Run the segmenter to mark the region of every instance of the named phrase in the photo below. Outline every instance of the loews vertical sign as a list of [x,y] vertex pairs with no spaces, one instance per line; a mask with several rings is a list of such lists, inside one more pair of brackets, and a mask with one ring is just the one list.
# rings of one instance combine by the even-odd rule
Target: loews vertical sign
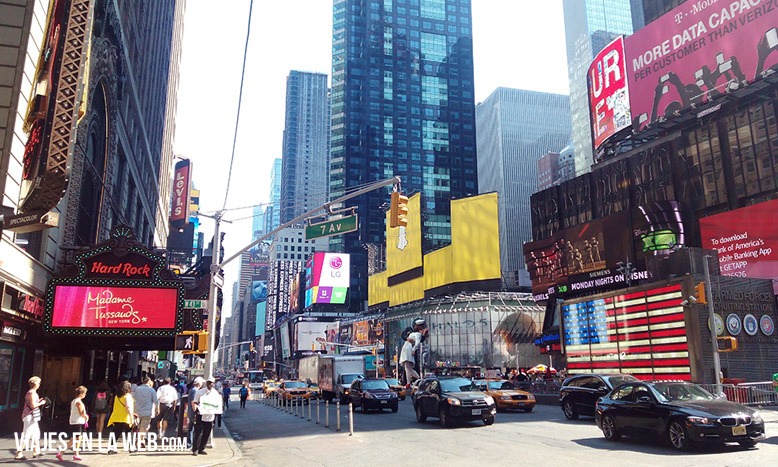
[[178,162],[175,167],[172,191],[173,191],[170,221],[170,228],[179,229],[188,223],[189,215],[189,204],[191,171],[191,162],[185,159]]

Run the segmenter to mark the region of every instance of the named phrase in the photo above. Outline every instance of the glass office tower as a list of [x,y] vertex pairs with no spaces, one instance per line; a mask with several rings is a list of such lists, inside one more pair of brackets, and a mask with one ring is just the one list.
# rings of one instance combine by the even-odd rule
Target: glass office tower
[[[450,243],[450,199],[478,193],[476,156],[472,37],[470,0],[334,0],[333,11],[332,114],[330,188],[333,197],[346,193],[352,188],[396,175],[402,177],[402,188],[407,194],[422,192],[423,248],[426,252]],[[383,244],[385,235],[385,213],[391,187],[353,199],[348,205],[358,207],[359,231],[332,239],[332,249],[352,253],[351,290],[351,311],[364,309],[367,296],[367,248],[372,244]]]

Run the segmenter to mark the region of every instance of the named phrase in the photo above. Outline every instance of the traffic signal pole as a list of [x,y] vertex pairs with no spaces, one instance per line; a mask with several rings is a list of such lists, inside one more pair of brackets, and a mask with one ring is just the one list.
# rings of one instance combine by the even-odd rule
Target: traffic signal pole
[[717,396],[722,394],[721,368],[718,344],[717,333],[714,310],[712,289],[711,286],[711,280],[709,268],[709,255],[704,255],[703,258],[704,262],[705,282],[705,286],[707,298],[707,306],[709,318],[709,325],[711,332],[714,368],[714,379],[716,387]]
[[213,217],[215,222],[215,230],[213,258],[210,270],[210,285],[208,303],[208,324],[209,328],[208,347],[206,352],[205,371],[206,378],[213,377],[213,362],[216,351],[215,344],[216,328],[216,301],[217,287],[222,287],[214,282],[220,271],[225,265],[239,257],[243,253],[284,229],[313,216],[323,210],[330,212],[331,207],[366,193],[394,184],[399,185],[401,181],[400,177],[396,176],[384,180],[375,182],[361,189],[326,203],[303,214],[269,232],[236,252],[236,253],[220,262],[219,253],[221,248],[220,229],[220,224],[225,210],[218,211]]

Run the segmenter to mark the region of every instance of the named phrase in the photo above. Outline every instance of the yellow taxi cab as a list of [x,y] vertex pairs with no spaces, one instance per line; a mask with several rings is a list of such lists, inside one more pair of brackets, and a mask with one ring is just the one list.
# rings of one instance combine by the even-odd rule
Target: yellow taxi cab
[[406,390],[404,386],[400,384],[397,378],[383,378],[389,385],[392,390],[396,392],[400,400],[405,400],[407,395]]
[[482,379],[473,381],[481,390],[492,397],[496,401],[497,409],[518,409],[527,412],[531,412],[535,406],[536,402],[535,398],[531,393],[518,389],[514,384],[507,380],[501,379]]
[[289,400],[296,399],[305,402],[309,401],[311,397],[311,392],[305,382],[297,380],[288,380],[281,383],[278,389],[279,396],[284,400]]
[[265,396],[268,397],[273,393],[278,391],[278,389],[281,383],[276,381],[270,380],[266,380],[264,386],[264,388]]

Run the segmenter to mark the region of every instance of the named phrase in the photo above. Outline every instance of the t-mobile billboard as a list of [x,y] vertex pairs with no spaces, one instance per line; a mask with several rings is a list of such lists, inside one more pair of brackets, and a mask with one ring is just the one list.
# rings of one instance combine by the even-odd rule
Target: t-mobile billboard
[[624,39],[619,37],[608,45],[598,54],[590,67],[587,78],[589,90],[590,110],[592,117],[592,134],[595,150],[608,138],[631,125],[631,118],[626,71],[626,59],[624,51]]
[[720,268],[723,275],[755,278],[772,279],[774,291],[778,295],[778,219],[775,215],[778,210],[778,199],[699,219],[703,247],[717,250],[719,254]]
[[646,124],[672,115],[677,111],[709,102],[731,90],[735,90],[770,73],[778,61],[778,0],[689,0],[626,39],[625,44],[631,110],[634,129],[640,129]]

